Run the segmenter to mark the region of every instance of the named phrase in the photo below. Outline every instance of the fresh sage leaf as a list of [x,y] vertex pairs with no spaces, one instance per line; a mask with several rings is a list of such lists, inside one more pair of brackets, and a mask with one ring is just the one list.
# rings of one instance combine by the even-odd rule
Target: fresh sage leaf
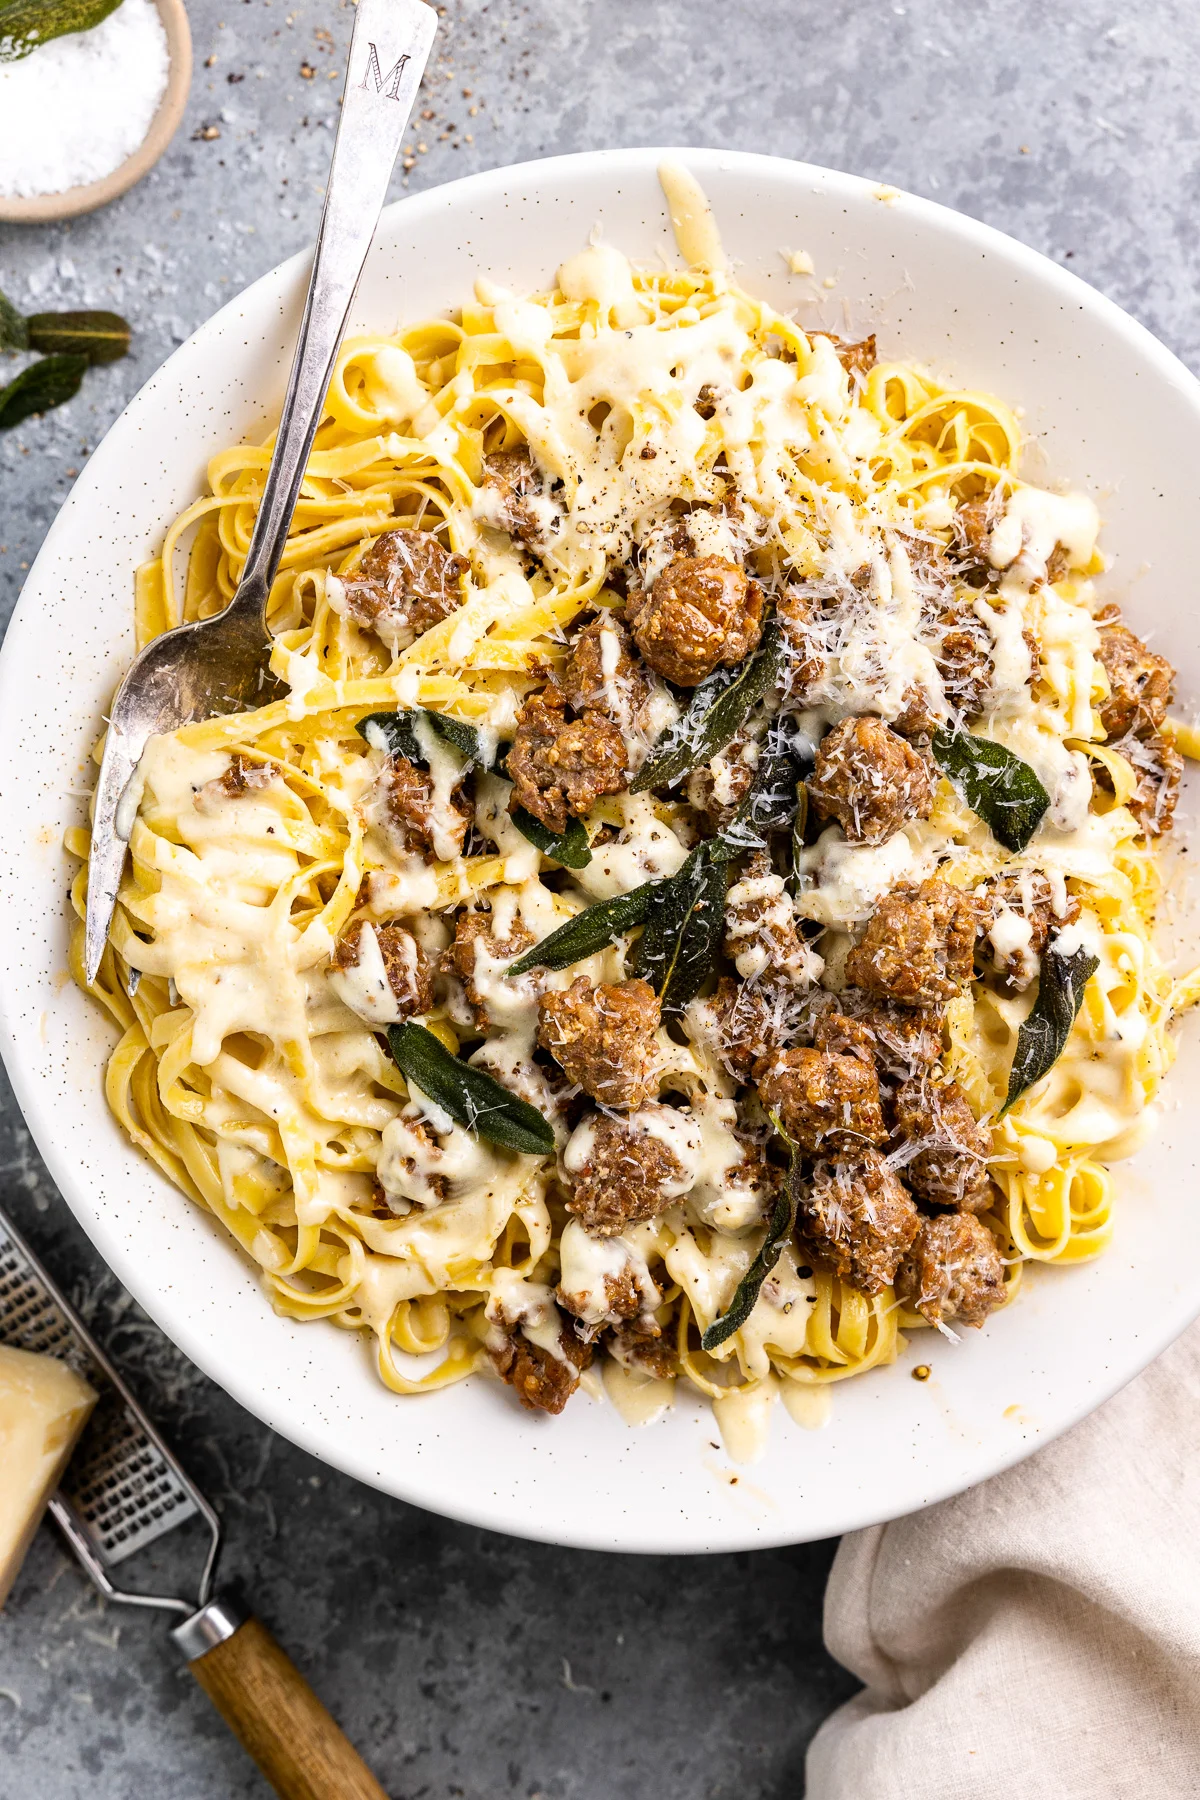
[[758,650],[735,673],[720,669],[699,685],[684,716],[665,731],[630,785],[633,794],[675,782],[708,762],[730,743],[755,707],[774,684],[782,666],[782,639],[779,624],[773,619],[765,626]]
[[1038,994],[1031,1012],[1020,1027],[1005,1100],[999,1116],[1003,1117],[1019,1098],[1052,1068],[1064,1049],[1080,1009],[1086,985],[1099,966],[1099,959],[1082,947],[1066,954],[1050,946],[1042,956]]
[[109,363],[124,357],[128,352],[131,336],[130,325],[117,314],[107,311],[68,311],[28,315],[26,322],[28,347],[44,354],[82,354],[93,364]]
[[0,389],[0,429],[12,428],[30,416],[48,411],[66,402],[77,392],[88,365],[87,358],[81,355],[61,355],[44,358],[28,367],[6,386]]
[[12,304],[2,292],[0,292],[0,351],[22,351],[29,347],[28,331],[25,318]]
[[996,742],[967,733],[941,729],[934,735],[932,749],[939,766],[961,793],[968,806],[984,821],[1000,843],[1013,852],[1020,852],[1028,844],[1050,804],[1050,798],[1033,769],[1010,750]]
[[595,904],[557,928],[532,949],[526,952],[507,969],[508,977],[519,976],[535,968],[562,969],[595,953],[645,922],[661,883],[656,881],[644,884],[628,893]]
[[523,808],[518,807],[509,814],[516,828],[544,854],[570,869],[583,869],[592,861],[587,833],[581,820],[572,817],[563,833],[557,835]]
[[91,29],[114,11],[120,0],[5,0],[0,0],[0,63],[18,60],[55,37]]
[[656,989],[664,1012],[679,1012],[698,992],[715,961],[723,937],[728,858],[714,840],[707,840],[693,850],[678,872],[657,885],[636,958],[636,971]]
[[406,1079],[460,1124],[477,1136],[524,1154],[549,1155],[555,1150],[554,1130],[542,1114],[483,1070],[459,1060],[427,1029],[411,1021],[389,1027],[387,1035],[391,1054]]
[[764,1240],[757,1255],[738,1285],[728,1309],[705,1330],[700,1341],[705,1352],[716,1349],[745,1324],[757,1303],[764,1280],[775,1267],[795,1228],[800,1158],[798,1148],[783,1130],[775,1116],[771,1115],[773,1124],[788,1145],[790,1153],[789,1175],[773,1209]]
[[489,765],[479,732],[468,722],[427,709],[380,711],[366,716],[357,722],[356,729],[374,749],[424,766],[427,760],[417,726],[418,719],[424,719],[433,731],[467,760],[485,768]]

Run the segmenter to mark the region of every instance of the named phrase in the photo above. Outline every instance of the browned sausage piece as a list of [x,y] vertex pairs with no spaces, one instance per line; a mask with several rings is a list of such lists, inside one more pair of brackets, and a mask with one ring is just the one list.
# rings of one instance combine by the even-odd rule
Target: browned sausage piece
[[734,819],[753,782],[760,752],[758,741],[749,732],[741,732],[706,765],[694,771],[688,779],[686,791],[688,803],[701,818],[702,826],[707,835],[715,835],[724,830]]
[[920,1312],[932,1324],[981,1325],[990,1312],[1005,1302],[1002,1261],[993,1235],[979,1219],[961,1210],[923,1221],[919,1235],[896,1276],[896,1296],[906,1305]]
[[987,903],[932,876],[917,887],[906,883],[884,897],[868,924],[863,940],[846,958],[846,980],[873,996],[911,1007],[929,1007],[951,999],[972,976],[976,935],[987,917]]
[[534,550],[542,545],[558,524],[558,511],[549,495],[549,483],[527,446],[521,446],[518,450],[498,452],[485,457],[483,467],[483,488],[493,504],[497,523],[514,538]]
[[515,738],[507,758],[507,769],[514,786],[509,811],[522,807],[557,835],[565,830],[570,816],[585,817],[598,797],[623,791],[627,784],[627,748],[617,724],[599,712],[588,710],[580,720],[568,721],[565,715],[565,696],[557,687],[549,687],[529,697],[518,714]]
[[627,614],[638,649],[652,669],[677,685],[694,688],[720,664],[737,665],[755,649],[761,636],[764,597],[761,589],[740,567],[718,556],[681,557],[668,565],[649,590],[639,590],[629,596]]
[[442,972],[458,977],[474,1012],[476,1023],[481,1031],[489,1031],[491,1022],[475,979],[481,955],[487,963],[502,964],[514,959],[536,942],[534,934],[518,919],[514,919],[505,938],[494,937],[492,915],[484,910],[461,913],[456,922],[454,940],[442,957]]
[[559,1335],[559,1354],[532,1342],[521,1332],[506,1334],[498,1344],[488,1346],[488,1354],[497,1372],[515,1391],[522,1405],[529,1410],[559,1415],[577,1387],[580,1373],[591,1362],[592,1346],[584,1342],[564,1324]]
[[783,591],[777,602],[777,615],[781,623],[789,655],[784,679],[788,704],[794,708],[804,706],[811,692],[825,677],[827,666],[827,654],[822,639],[819,603],[804,586],[795,585]]
[[859,1053],[837,1053],[798,1047],[772,1053],[754,1069],[758,1092],[764,1108],[778,1116],[787,1135],[806,1151],[832,1155],[840,1148],[844,1154],[853,1154],[860,1146],[881,1143],[887,1135],[882,1116],[878,1079],[874,1066]]
[[651,985],[642,979],[596,985],[582,975],[567,990],[547,993],[541,997],[538,1041],[558,1062],[570,1079],[601,1104],[621,1108],[637,1107],[656,1092],[656,1035],[660,1020],[660,1003]]
[[445,845],[455,855],[460,855],[473,812],[472,804],[460,786],[454,790],[445,809],[435,820],[433,805],[433,782],[429,773],[402,757],[389,759],[380,775],[378,783],[387,819],[403,848],[416,851],[428,860],[435,856],[435,838],[444,831],[449,842]]
[[872,999],[857,989],[848,988],[836,997],[836,1008],[817,1040],[820,1048],[839,1049],[847,1046],[837,1041],[839,1014],[870,1033],[876,1064],[881,1076],[902,1080],[938,1062],[942,1054],[944,1005],[910,1009],[882,999]]
[[216,783],[222,795],[231,798],[237,798],[251,792],[260,791],[271,784],[280,772],[274,763],[255,763],[238,752],[231,758],[229,766]]
[[1159,732],[1148,732],[1141,736],[1130,736],[1120,744],[1120,752],[1133,766],[1138,778],[1137,788],[1127,804],[1146,836],[1157,836],[1171,830],[1183,769],[1183,758],[1168,739]]
[[1110,743],[1131,734],[1146,735],[1162,727],[1173,692],[1175,671],[1169,661],[1153,652],[1121,622],[1116,608],[1111,608],[1099,617],[1100,626],[1098,656],[1108,678],[1111,693],[1100,705],[1100,719]]
[[901,1170],[910,1188],[920,1198],[938,1206],[961,1207],[972,1212],[987,1210],[990,1187],[985,1164],[991,1149],[990,1134],[978,1125],[963,1091],[955,1082],[939,1083],[919,1076],[901,1085],[895,1097],[893,1117],[897,1147],[914,1149]]
[[820,816],[836,818],[849,842],[875,845],[883,842],[911,820],[928,818],[933,806],[934,786],[928,762],[879,718],[866,715],[847,719],[827,734],[818,750],[813,774],[807,784],[811,801]]
[[457,610],[466,598],[463,580],[469,570],[468,558],[446,549],[432,532],[396,527],[375,539],[345,583],[346,611],[357,624],[377,632],[394,650],[404,647]]
[[750,1082],[754,1064],[781,1046],[787,1022],[777,994],[760,983],[742,983],[730,977],[721,977],[715,992],[705,1004],[714,1028],[714,1045],[731,1074],[743,1083]]
[[630,1121],[601,1113],[576,1130],[568,1147],[566,1160],[575,1188],[566,1208],[595,1236],[616,1235],[629,1223],[654,1217],[671,1206],[690,1184],[687,1170],[668,1142],[643,1127],[648,1115],[670,1121],[671,1109],[652,1102]]
[[797,929],[794,909],[783,878],[774,869],[767,851],[753,853],[727,890],[725,909],[725,951],[742,977],[748,980],[762,979],[772,985],[789,984],[802,989],[810,987],[821,965]]
[[812,331],[807,334],[810,338],[823,337],[829,340],[847,374],[865,377],[876,364],[876,337],[874,333],[861,340],[853,341],[846,340],[831,332],[823,331]]
[[623,1366],[663,1379],[668,1379],[677,1373],[674,1351],[654,1321],[643,1315],[616,1326],[604,1334],[601,1340],[604,1348]]
[[892,1283],[902,1260],[919,1231],[922,1219],[908,1192],[877,1151],[866,1149],[853,1160],[815,1163],[807,1186],[800,1193],[797,1224],[803,1243],[839,1277],[866,1295],[873,1295]]
[[[331,961],[332,974],[345,978],[334,983],[335,989],[345,1004],[371,1024],[393,1023],[427,1012],[433,1003],[433,974],[419,945],[408,931],[395,924],[376,926],[363,921],[350,927],[337,941]],[[378,949],[378,957],[373,956],[371,938]]]
[[987,884],[987,897],[993,909],[989,929],[979,944],[984,967],[993,970],[1010,990],[1023,991],[1038,974],[1040,958],[1052,931],[1076,921],[1080,913],[1079,901],[1069,894],[1061,917],[1055,910],[1054,888],[1046,875],[1033,869],[998,876]]
[[598,711],[607,715],[623,728],[628,730],[652,692],[652,680],[641,660],[633,655],[625,625],[609,611],[592,620],[575,638],[564,670],[562,685],[568,705],[576,712]]

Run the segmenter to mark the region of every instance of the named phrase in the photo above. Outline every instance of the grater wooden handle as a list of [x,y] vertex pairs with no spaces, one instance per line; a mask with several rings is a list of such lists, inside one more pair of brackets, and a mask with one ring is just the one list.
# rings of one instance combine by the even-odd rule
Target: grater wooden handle
[[296,1667],[258,1619],[251,1616],[226,1638],[188,1664],[195,1678],[282,1800],[387,1800],[386,1794]]

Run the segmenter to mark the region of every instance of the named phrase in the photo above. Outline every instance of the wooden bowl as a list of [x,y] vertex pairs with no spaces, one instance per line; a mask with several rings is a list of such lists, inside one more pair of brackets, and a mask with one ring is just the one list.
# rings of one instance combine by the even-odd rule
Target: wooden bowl
[[103,179],[51,194],[17,198],[0,197],[0,221],[36,223],[70,218],[101,207],[127,191],[151,169],[164,152],[181,122],[189,93],[192,69],[192,51],[190,31],[183,0],[155,0],[166,32],[169,56],[168,82],[144,140],[134,152]]

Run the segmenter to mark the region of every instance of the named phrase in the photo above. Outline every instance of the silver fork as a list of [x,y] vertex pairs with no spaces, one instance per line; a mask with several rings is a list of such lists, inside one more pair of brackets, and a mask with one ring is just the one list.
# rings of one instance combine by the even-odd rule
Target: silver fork
[[94,980],[104,950],[133,822],[132,807],[122,805],[148,740],[185,724],[265,704],[279,688],[268,667],[271,640],[265,623],[269,591],[283,550],[338,348],[437,27],[436,11],[421,0],[358,0],[341,111],[306,303],[274,451],[239,587],[222,614],[168,631],[146,646],[130,668],[114,700],[94,803],[86,919],[85,964],[88,981]]

